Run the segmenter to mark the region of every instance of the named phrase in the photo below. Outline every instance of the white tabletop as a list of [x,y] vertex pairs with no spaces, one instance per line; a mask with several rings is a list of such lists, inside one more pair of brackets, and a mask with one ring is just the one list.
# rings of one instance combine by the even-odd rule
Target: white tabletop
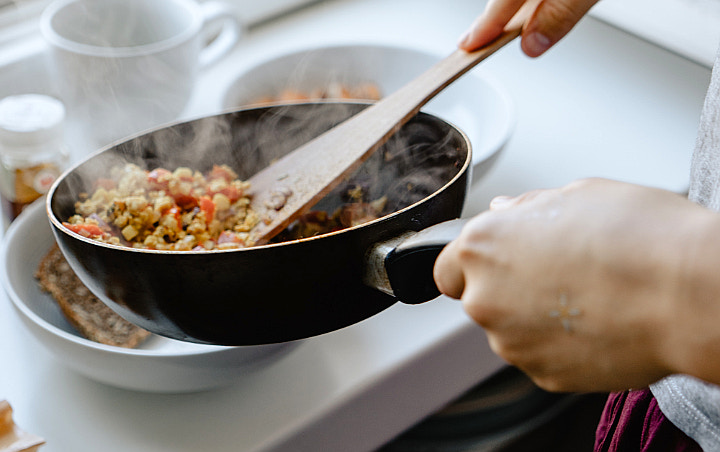
[[593,16],[665,47],[703,65],[712,66],[716,56],[718,43],[720,39],[720,3],[714,0],[604,0],[594,6],[590,12]]
[[[230,387],[196,394],[165,395],[137,393],[105,386],[73,373],[28,337],[2,293],[0,303],[0,397],[11,401],[19,425],[48,439],[42,451],[265,451],[372,450],[487,376],[502,364],[489,350],[482,331],[465,317],[458,302],[443,298],[421,306],[396,306],[360,324],[310,340],[273,365],[251,371]],[[524,57],[515,42],[476,69],[499,77],[516,100],[518,117],[517,130],[494,170],[471,191],[466,214],[482,211],[493,196],[564,184],[579,177],[603,176],[681,191],[686,189],[690,155],[710,70],[588,17],[549,54],[535,61]],[[231,57],[204,73],[186,116],[214,113],[219,107],[224,90],[242,70],[275,54],[322,43],[394,43],[448,54],[454,47],[458,36],[484,6],[480,0],[455,0],[449,3],[427,0],[337,0],[318,3],[294,14],[253,29]]]

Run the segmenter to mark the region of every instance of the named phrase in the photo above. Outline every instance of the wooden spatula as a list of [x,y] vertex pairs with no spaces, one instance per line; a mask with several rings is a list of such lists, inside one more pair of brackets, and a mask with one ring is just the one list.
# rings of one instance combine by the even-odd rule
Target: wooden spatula
[[251,237],[255,245],[266,243],[314,205],[357,168],[396,131],[418,112],[422,106],[459,77],[511,41],[520,34],[527,15],[522,9],[496,40],[481,49],[469,53],[462,50],[457,50],[403,87],[313,140],[293,151],[249,179],[251,185],[252,207],[264,220],[253,229]]

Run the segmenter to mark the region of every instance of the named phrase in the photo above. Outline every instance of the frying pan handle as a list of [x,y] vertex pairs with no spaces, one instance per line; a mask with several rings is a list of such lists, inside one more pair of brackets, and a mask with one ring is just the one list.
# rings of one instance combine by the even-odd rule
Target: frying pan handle
[[440,295],[433,277],[433,269],[436,258],[447,244],[458,236],[467,219],[456,219],[437,224],[418,232],[409,232],[400,236],[375,245],[368,254],[365,279],[365,283],[395,297],[402,302],[408,304],[417,304],[432,300]]

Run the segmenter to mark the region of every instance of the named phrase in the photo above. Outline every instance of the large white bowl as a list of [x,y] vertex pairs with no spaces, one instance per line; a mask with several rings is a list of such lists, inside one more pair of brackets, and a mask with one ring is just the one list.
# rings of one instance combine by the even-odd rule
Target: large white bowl
[[54,300],[40,289],[34,275],[39,262],[54,242],[42,199],[26,208],[6,232],[2,245],[0,268],[0,276],[3,285],[22,322],[33,336],[65,365],[94,380],[117,387],[148,392],[186,392],[204,390],[230,384],[260,366],[265,366],[280,358],[300,342],[256,346],[228,347],[187,343],[153,335],[138,348],[129,349],[101,344],[83,338],[66,320]]
[[[352,86],[362,82],[371,82],[376,84],[384,95],[390,94],[438,62],[442,56],[411,48],[369,44],[365,45],[352,44],[312,48],[273,57],[244,72],[230,85],[224,96],[224,108],[232,108],[252,104],[264,97],[274,97],[287,88],[308,92],[336,82]],[[422,109],[456,125],[469,136],[473,151],[473,181],[476,181],[488,171],[511,136],[515,125],[515,114],[514,103],[502,84],[480,66],[453,83]]]

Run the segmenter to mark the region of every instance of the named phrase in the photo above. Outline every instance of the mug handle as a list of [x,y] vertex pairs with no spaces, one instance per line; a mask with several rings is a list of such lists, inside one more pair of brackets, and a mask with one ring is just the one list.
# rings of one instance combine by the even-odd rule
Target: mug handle
[[219,33],[212,41],[201,50],[199,58],[200,67],[204,68],[216,62],[230,51],[236,44],[239,40],[243,30],[242,24],[235,8],[228,4],[215,1],[208,1],[200,4],[203,16],[203,28],[207,29],[208,25],[221,21],[222,23]]

